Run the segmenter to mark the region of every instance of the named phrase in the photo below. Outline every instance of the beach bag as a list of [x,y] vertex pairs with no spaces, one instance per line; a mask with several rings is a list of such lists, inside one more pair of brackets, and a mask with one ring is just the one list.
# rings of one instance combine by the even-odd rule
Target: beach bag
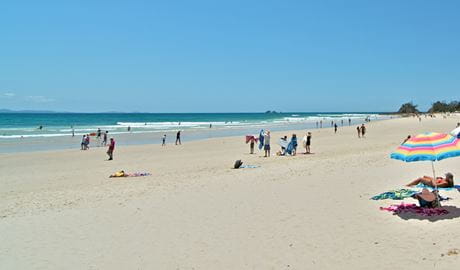
[[238,169],[242,166],[243,162],[240,160],[236,160],[234,164],[234,169]]

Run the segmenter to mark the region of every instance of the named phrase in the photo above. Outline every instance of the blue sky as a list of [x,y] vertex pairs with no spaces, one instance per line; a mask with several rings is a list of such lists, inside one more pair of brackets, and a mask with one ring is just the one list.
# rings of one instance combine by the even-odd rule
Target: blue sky
[[394,111],[404,102],[412,100],[423,109],[429,108],[431,101],[460,99],[460,15],[460,1],[407,0],[403,1],[269,1],[72,1],[17,1],[0,2],[0,108],[17,109],[39,109],[84,112],[113,111],[178,112],[253,112],[269,110],[290,111]]

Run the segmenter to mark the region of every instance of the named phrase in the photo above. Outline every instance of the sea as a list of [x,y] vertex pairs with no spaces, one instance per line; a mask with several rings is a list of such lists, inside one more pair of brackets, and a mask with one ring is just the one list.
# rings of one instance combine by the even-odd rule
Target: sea
[[[83,135],[89,134],[94,135],[99,128],[103,132],[108,131],[110,136],[121,136],[125,137],[129,134],[150,134],[151,141],[145,141],[146,136],[131,136],[131,140],[126,140],[126,144],[160,143],[159,137],[165,134],[173,134],[181,129],[184,140],[192,140],[213,137],[232,136],[250,133],[257,134],[260,129],[269,129],[274,131],[300,129],[312,129],[319,128],[321,124],[323,128],[331,127],[332,121],[341,126],[343,121],[344,125],[362,123],[366,118],[371,120],[380,120],[390,118],[386,114],[375,112],[367,112],[363,113],[347,112],[342,113],[326,112],[317,113],[309,112],[274,113],[269,113],[0,113],[0,152],[11,152],[20,151],[20,148],[14,146],[27,140],[27,150],[34,149],[42,150],[53,149],[62,149],[74,147],[75,143],[50,143],[50,139],[55,142],[60,138],[72,137],[79,138]],[[47,142],[47,147],[33,147],[45,138]],[[186,136],[193,133],[193,136]]]

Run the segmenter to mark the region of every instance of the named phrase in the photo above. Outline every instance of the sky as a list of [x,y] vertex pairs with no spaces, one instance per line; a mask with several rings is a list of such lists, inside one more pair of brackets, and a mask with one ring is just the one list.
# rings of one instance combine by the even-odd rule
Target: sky
[[422,109],[426,109],[436,100],[460,100],[460,1],[405,0],[369,1],[338,0],[310,1],[254,1],[179,1],[32,1],[0,1],[0,109],[27,109],[81,112],[121,111],[128,112],[259,112],[269,110],[292,112],[396,111],[402,103],[412,101]]

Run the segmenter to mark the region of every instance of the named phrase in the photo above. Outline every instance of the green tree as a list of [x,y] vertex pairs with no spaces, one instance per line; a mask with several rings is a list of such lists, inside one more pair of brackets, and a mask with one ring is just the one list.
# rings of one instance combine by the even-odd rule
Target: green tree
[[409,102],[404,104],[403,104],[398,111],[398,113],[418,113],[417,106],[419,105],[414,105],[413,102]]

